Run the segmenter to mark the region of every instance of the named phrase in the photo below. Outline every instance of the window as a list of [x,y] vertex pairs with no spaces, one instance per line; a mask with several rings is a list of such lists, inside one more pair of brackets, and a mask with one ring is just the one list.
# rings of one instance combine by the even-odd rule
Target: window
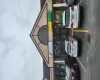
[[70,68],[66,66],[66,80],[69,80],[70,78],[70,73],[71,75],[70,71]]
[[64,11],[62,15],[63,17],[62,21],[63,25],[69,26],[70,18],[70,9],[66,9],[66,11]]
[[64,0],[56,0],[56,3],[64,3],[66,1]]
[[54,41],[64,41],[63,36],[61,35],[55,35],[54,39],[56,40]]
[[48,32],[47,25],[42,26],[39,30],[38,35],[39,39],[42,44],[47,45],[48,39]]
[[64,45],[56,45],[54,49],[54,52],[55,56],[61,56],[65,55],[65,49]]
[[67,50],[68,54],[71,54],[71,44],[69,42],[67,45]]
[[68,27],[69,26],[70,18],[70,9],[66,9],[65,14],[65,23]]
[[64,71],[60,71],[60,75],[61,75],[65,76],[66,74],[66,72]]
[[[63,64],[55,64],[55,69],[56,67],[55,72],[55,77],[56,79],[54,80],[70,80],[70,76],[71,72],[70,74],[70,68]],[[62,69],[63,69],[63,70],[62,71]]]
[[62,32],[62,30],[61,29],[57,29],[55,30],[56,34],[58,34]]
[[65,64],[55,64],[55,68],[58,69],[65,69],[66,68]]
[[59,61],[60,60],[61,61],[65,61],[65,58],[63,57],[54,57],[56,58],[54,59]]
[[55,41],[55,43],[53,44],[58,45],[64,45],[64,41]]
[[60,77],[60,80],[66,80],[65,77]]
[[66,80],[64,76],[57,76],[56,75],[55,80]]
[[55,19],[56,23],[61,23],[62,19],[62,15],[60,13],[59,15],[60,11],[59,10],[59,13],[56,12],[55,15]]

